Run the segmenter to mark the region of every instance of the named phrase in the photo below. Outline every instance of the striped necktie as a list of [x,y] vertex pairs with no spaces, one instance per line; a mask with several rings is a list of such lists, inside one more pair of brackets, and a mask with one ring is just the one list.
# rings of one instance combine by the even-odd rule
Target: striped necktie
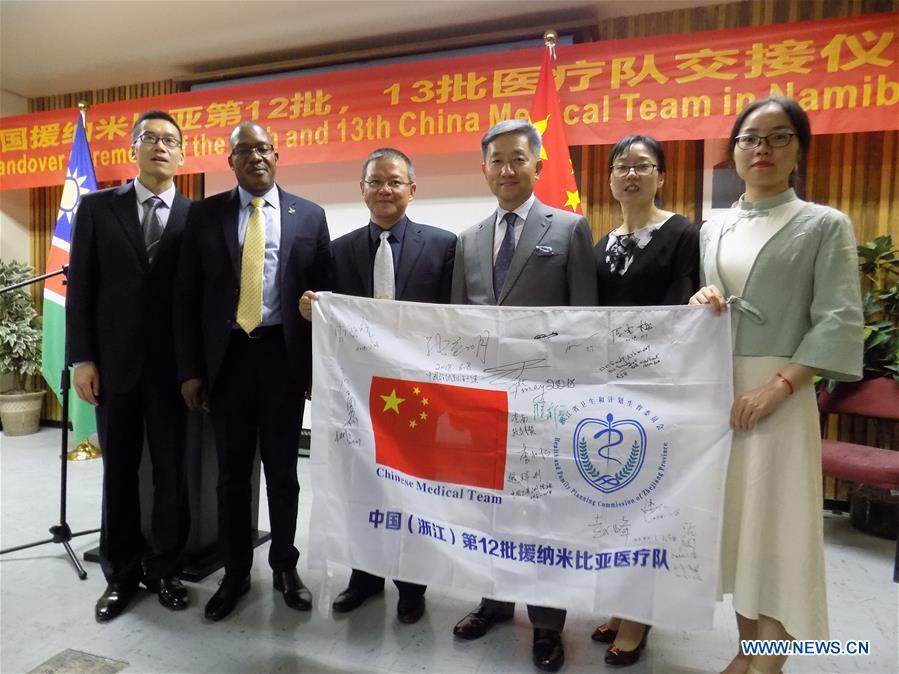
[[143,217],[141,221],[141,228],[144,242],[150,262],[152,262],[160,239],[163,233],[163,227],[157,212],[157,210],[165,204],[159,196],[152,196],[144,202],[145,209]]

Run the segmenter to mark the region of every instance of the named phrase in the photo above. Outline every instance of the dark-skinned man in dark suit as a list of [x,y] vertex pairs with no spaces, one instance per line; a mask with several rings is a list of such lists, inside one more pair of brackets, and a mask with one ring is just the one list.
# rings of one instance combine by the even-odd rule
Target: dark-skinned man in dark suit
[[[456,236],[445,230],[413,222],[405,214],[416,192],[415,174],[412,162],[404,153],[392,148],[381,148],[372,152],[363,164],[360,186],[362,197],[370,213],[370,223],[335,240],[333,244],[333,291],[348,295],[433,303],[447,303],[450,297]],[[348,586],[333,602],[333,610],[342,613],[354,610],[370,597],[383,592],[385,578],[354,568]],[[425,585],[395,580],[399,593],[397,615],[400,622],[411,624],[421,619],[425,609]],[[315,292],[307,291],[300,300],[300,312],[307,320],[311,319],[311,302],[315,297]]]
[[[171,315],[174,279],[189,200],[177,192],[172,179],[183,161],[181,132],[175,120],[163,111],[149,111],[139,117],[132,130],[131,154],[138,164],[138,177],[124,186],[95,192],[84,196],[74,220],[66,308],[68,359],[75,364],[72,383],[78,396],[96,407],[97,426],[104,464],[100,557],[108,586],[94,607],[97,622],[109,622],[126,608],[141,582],[157,593],[161,604],[176,611],[188,607],[189,594],[178,578],[189,526],[183,467],[185,410],[176,377]],[[146,434],[153,472],[152,541],[145,541],[142,536],[138,472]]]
[[274,588],[282,593],[287,606],[297,610],[311,610],[312,596],[297,574],[298,549],[294,546],[298,503],[297,454],[304,401],[311,378],[311,329],[295,310],[302,290],[311,287],[329,288],[330,244],[325,213],[318,205],[279,189],[275,181],[278,156],[268,132],[256,122],[240,122],[231,133],[229,163],[239,187],[193,204],[189,215],[178,273],[175,309],[176,350],[181,390],[188,407],[198,409],[208,405],[215,434],[219,469],[218,490],[219,545],[226,572],[220,586],[205,607],[205,617],[216,622],[230,614],[250,587],[249,574],[252,566],[251,475],[258,445],[265,475],[272,537],[269,553]]

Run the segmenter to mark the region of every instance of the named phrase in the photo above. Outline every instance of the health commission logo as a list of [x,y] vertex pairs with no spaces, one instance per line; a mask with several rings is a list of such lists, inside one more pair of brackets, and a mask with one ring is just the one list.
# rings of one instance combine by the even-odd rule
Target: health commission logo
[[665,478],[669,446],[665,438],[667,434],[664,422],[659,415],[640,401],[621,396],[607,395],[595,395],[572,406],[559,416],[560,427],[571,430],[556,437],[553,446],[555,471],[563,487],[583,502],[596,507],[617,508],[638,502],[654,491]]

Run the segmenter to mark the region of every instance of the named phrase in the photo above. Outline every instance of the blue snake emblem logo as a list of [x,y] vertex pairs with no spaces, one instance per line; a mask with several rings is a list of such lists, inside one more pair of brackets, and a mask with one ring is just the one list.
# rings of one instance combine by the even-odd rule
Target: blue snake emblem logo
[[620,490],[634,480],[642,468],[646,454],[647,444],[646,431],[640,423],[633,419],[623,419],[615,420],[613,414],[609,413],[604,419],[585,418],[579,422],[573,435],[573,454],[579,472],[583,479],[596,489],[607,494]]

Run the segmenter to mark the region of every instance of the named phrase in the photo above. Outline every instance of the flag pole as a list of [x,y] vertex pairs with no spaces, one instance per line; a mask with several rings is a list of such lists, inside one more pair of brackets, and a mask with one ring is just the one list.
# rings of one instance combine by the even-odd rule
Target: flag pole
[[[79,461],[95,459],[102,456],[100,448],[95,445],[90,441],[89,437],[85,437],[76,445],[77,446],[66,454],[69,461]],[[86,124],[86,114],[90,106],[86,101],[80,100],[77,104],[82,120],[82,124]],[[69,365],[65,364],[67,371]]]
[[546,46],[550,51],[550,55],[552,60],[556,59],[555,47],[557,43],[558,39],[558,35],[556,31],[552,29],[545,31],[543,36],[544,42]]

